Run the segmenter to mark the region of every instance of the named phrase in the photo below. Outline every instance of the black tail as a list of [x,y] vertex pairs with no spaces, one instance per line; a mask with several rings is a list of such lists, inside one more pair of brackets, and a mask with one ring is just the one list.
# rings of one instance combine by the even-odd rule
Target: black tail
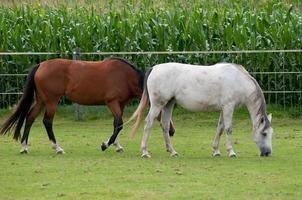
[[13,138],[17,140],[21,138],[20,131],[23,125],[25,119],[31,107],[32,103],[34,99],[35,84],[34,79],[35,74],[39,66],[39,64],[34,66],[28,74],[23,94],[19,102],[15,111],[5,122],[2,126],[1,128],[0,135],[4,135],[10,132],[10,131],[14,126],[15,130]]
[[151,68],[146,72],[144,82],[144,87],[142,97],[138,106],[138,107],[130,118],[124,125],[128,123],[134,119],[136,118],[136,121],[133,128],[132,129],[130,134],[132,138],[135,136],[142,121],[144,113],[144,111],[146,108],[149,102],[149,97],[147,85],[147,81],[150,74],[153,68]]

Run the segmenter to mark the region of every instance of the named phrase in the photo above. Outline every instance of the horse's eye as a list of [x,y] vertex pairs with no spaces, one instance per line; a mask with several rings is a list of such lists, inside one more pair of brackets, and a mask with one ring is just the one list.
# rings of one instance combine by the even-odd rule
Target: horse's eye
[[268,133],[264,132],[261,134],[265,137],[268,135],[266,134]]

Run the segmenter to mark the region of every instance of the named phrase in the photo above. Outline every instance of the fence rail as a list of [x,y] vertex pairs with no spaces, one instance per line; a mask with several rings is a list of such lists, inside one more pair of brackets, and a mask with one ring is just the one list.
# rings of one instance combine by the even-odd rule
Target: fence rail
[[[212,55],[222,54],[228,56],[228,55],[241,56],[247,55],[248,56],[252,56],[256,54],[256,56],[261,56],[261,54],[276,54],[282,56],[288,53],[293,54],[298,54],[298,56],[302,53],[302,49],[277,50],[244,50],[222,51],[146,51],[124,52],[80,52],[78,48],[72,51],[60,52],[0,52],[0,66],[3,64],[1,57],[10,56],[53,56],[73,58],[74,60],[78,59],[82,56],[89,59],[93,56],[99,56],[122,55],[131,57],[132,56],[138,57],[143,56],[148,59],[152,56],[175,56],[176,60],[180,55],[196,56],[197,59],[199,54],[205,57]],[[250,74],[260,79],[264,84],[268,81],[275,80],[276,83],[271,86],[268,84],[266,88],[263,92],[268,95],[269,98],[276,99],[281,98],[277,96],[282,94],[284,108],[285,106],[285,99],[290,95],[294,95],[293,99],[298,99],[300,107],[302,104],[302,84],[298,83],[299,87],[292,87],[291,83],[286,83],[294,80],[291,76],[296,76],[297,80],[301,80],[302,71],[302,67],[299,60],[298,68],[292,69],[284,67],[284,62],[280,71],[265,71],[261,70],[257,71],[253,68],[248,69]],[[16,77],[15,79],[23,79],[19,82],[19,86],[8,90],[2,91],[0,89],[0,101],[5,97],[16,95],[20,95],[24,94],[20,90],[25,78],[28,75],[24,73],[0,73],[0,80],[4,81]],[[76,117],[80,115],[80,113],[76,113]],[[14,66],[14,64],[10,64],[9,67]],[[11,99],[16,100],[16,97]],[[279,63],[275,63],[277,66]],[[9,59],[14,59],[13,57]]]

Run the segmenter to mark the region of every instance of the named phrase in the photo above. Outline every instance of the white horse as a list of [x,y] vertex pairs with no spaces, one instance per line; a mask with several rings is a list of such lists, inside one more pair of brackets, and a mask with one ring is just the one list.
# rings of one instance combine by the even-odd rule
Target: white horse
[[144,111],[150,101],[150,109],[145,121],[144,133],[141,145],[142,155],[143,158],[149,158],[150,155],[147,149],[147,145],[149,133],[155,119],[162,110],[161,125],[166,144],[167,151],[171,153],[171,156],[177,156],[177,153],[172,146],[168,132],[173,108],[176,103],[188,110],[193,111],[221,111],[216,134],[213,143],[213,156],[220,156],[219,145],[220,137],[225,129],[226,133],[226,141],[225,145],[230,157],[237,157],[234,151],[231,143],[232,121],[233,112],[236,106],[243,104],[247,106],[253,125],[253,138],[260,151],[260,156],[270,156],[272,152],[272,138],[273,130],[271,126],[271,122],[272,116],[266,114],[266,105],[263,93],[257,82],[242,66],[228,63],[221,63],[211,66],[198,66],[186,64],[174,63],[165,63],[154,66],[146,75],[143,96],[138,107],[132,116],[129,121],[137,118],[131,134],[135,135],[142,120]]

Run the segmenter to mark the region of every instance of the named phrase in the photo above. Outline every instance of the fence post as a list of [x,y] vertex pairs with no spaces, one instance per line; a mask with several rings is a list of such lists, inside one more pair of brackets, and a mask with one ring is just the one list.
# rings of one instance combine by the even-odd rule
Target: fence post
[[[75,120],[78,121],[82,120],[81,109],[79,104],[75,103],[74,102],[75,112]],[[80,50],[78,47],[74,49],[73,52],[73,60],[80,60]]]

